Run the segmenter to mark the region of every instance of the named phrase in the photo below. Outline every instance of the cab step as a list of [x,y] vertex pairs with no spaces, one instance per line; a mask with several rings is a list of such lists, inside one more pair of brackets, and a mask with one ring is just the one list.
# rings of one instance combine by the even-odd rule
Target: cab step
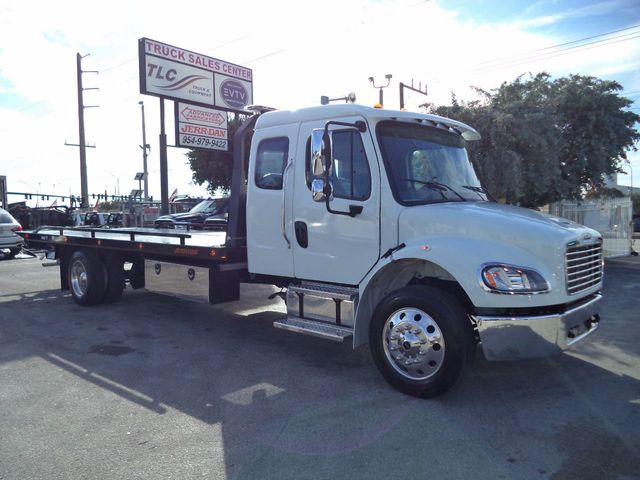
[[275,321],[273,325],[276,328],[323,338],[334,341],[342,342],[353,334],[352,328],[320,321],[319,321],[292,316],[286,317],[286,319]]
[[353,327],[355,322],[355,313],[357,308],[358,294],[357,288],[312,282],[305,282],[288,286],[286,299],[288,316],[308,320],[314,320],[344,327]]
[[313,282],[304,282],[298,285],[290,285],[287,291],[291,294],[304,294],[327,299],[343,300],[353,302],[358,294],[358,288],[339,286]]

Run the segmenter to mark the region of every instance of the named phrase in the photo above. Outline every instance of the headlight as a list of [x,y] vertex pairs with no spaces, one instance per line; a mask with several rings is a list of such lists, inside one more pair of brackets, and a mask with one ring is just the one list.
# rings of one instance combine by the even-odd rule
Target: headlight
[[481,285],[486,289],[494,293],[515,294],[521,294],[544,293],[550,291],[550,286],[540,273],[532,269],[512,265],[500,264],[485,264],[480,268]]

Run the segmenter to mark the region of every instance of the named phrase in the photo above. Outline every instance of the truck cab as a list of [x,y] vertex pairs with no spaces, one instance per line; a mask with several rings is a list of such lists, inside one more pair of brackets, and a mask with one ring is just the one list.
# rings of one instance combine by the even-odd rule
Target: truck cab
[[246,186],[246,237],[248,272],[252,278],[286,286],[288,318],[275,324],[279,328],[337,339],[352,336],[354,347],[369,343],[378,367],[389,382],[405,392],[428,397],[448,388],[470,358],[477,341],[489,360],[508,360],[544,356],[562,350],[593,332],[598,325],[600,292],[602,285],[602,239],[598,232],[563,219],[546,216],[535,211],[496,203],[481,185],[468,158],[465,144],[481,138],[473,128],[453,120],[431,115],[385,110],[349,104],[263,113],[253,126]]

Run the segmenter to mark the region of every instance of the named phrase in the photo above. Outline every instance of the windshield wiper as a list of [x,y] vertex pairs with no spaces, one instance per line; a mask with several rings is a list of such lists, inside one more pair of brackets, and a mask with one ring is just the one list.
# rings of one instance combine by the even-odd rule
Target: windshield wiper
[[484,187],[480,186],[479,186],[462,185],[462,189],[463,188],[473,191],[477,193],[481,193],[485,194],[488,199],[494,202],[498,202],[497,201]]
[[416,179],[402,179],[402,181],[415,182],[437,191],[441,194],[444,199],[447,199],[443,192],[446,191],[450,191],[456,195],[462,202],[467,200],[457,192],[454,189],[447,185],[439,182],[429,181],[424,181]]

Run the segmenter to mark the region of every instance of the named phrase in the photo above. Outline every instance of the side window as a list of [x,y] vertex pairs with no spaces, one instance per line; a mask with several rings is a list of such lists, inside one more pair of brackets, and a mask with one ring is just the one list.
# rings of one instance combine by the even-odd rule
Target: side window
[[275,138],[262,140],[258,146],[255,173],[255,185],[260,188],[278,190],[282,189],[282,181],[283,173],[288,157],[289,140],[285,137]]
[[[371,194],[371,179],[369,167],[360,133],[354,130],[334,131],[332,137],[334,160],[331,180],[334,190],[334,197],[357,200],[366,200]],[[311,186],[311,179],[310,138],[306,148],[306,174],[307,186]]]
[[370,172],[360,133],[354,130],[333,132],[333,144],[334,158],[333,169],[331,178],[334,188],[334,197],[341,198],[359,200],[364,200],[369,197],[371,189],[371,183]]

